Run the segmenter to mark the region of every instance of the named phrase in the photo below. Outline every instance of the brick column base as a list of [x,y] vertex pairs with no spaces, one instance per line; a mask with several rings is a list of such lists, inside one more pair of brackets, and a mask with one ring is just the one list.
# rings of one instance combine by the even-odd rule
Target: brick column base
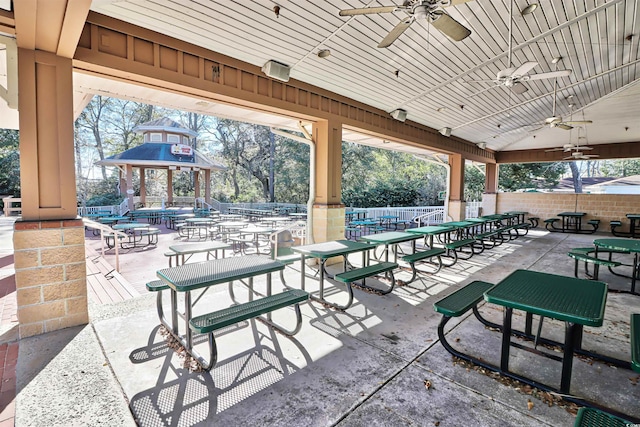
[[498,197],[497,193],[484,193],[482,196],[482,215],[492,215],[497,213],[497,209],[496,209]]
[[68,327],[85,324],[89,322],[87,299],[84,226],[81,219],[69,220],[27,221],[15,221],[13,238],[19,329],[20,338],[36,335]]
[[466,201],[449,201],[448,211],[448,215],[452,217],[454,221],[463,221],[466,217]]
[[[316,204],[313,208],[313,231],[314,242],[317,243],[345,239],[345,206],[341,204],[337,205],[324,205]],[[342,257],[337,257],[328,260],[326,264],[329,265],[342,261]]]

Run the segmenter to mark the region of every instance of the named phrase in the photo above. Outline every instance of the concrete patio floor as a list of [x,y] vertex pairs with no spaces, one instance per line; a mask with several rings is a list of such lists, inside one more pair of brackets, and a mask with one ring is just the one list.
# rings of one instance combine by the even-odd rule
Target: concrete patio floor
[[[313,301],[302,305],[304,322],[301,331],[291,339],[256,321],[244,322],[216,333],[219,351],[218,363],[210,373],[190,372],[159,332],[154,295],[148,294],[116,304],[90,305],[91,324],[21,340],[17,374],[16,426],[93,425],[187,426],[198,425],[243,426],[388,426],[533,425],[572,426],[575,417],[570,412],[455,362],[436,338],[440,315],[433,310],[433,302],[475,279],[496,283],[516,269],[529,269],[573,276],[573,260],[565,255],[570,248],[588,246],[600,235],[578,235],[551,233],[538,229],[518,239],[452,266],[383,297],[356,289],[354,306],[343,312],[329,309]],[[575,357],[572,392],[640,419],[640,374]],[[640,296],[609,292],[604,327],[585,329],[584,346],[629,361],[629,313],[640,312]],[[450,323],[450,342],[491,362],[499,362],[500,333],[484,328],[472,315]],[[163,253],[176,236],[163,234],[156,248],[121,255],[121,272],[135,287],[155,278],[155,271],[168,265]],[[556,386],[560,377],[560,363],[513,348],[511,369]],[[231,304],[226,285],[210,290],[199,304],[200,310]],[[628,289],[630,281],[611,275],[605,268],[599,277],[613,288]],[[542,335],[559,339],[565,331],[563,325],[546,319]],[[483,304],[481,312],[498,323],[502,317],[500,307]],[[274,318],[289,326],[294,322],[293,310],[284,309],[274,314]],[[299,283],[299,265],[285,269],[288,284]],[[330,297],[345,302],[346,293],[330,285]],[[196,338],[200,351],[206,353],[206,340],[203,336]],[[314,290],[318,280],[307,278],[307,289]],[[427,390],[423,381],[430,380],[432,387]]]

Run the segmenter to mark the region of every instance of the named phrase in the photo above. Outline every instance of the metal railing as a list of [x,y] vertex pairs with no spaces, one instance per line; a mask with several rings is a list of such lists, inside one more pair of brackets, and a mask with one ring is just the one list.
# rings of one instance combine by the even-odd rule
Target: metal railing
[[4,215],[8,217],[9,216],[11,216],[14,212],[18,214],[19,215],[21,214],[22,208],[13,206],[14,203],[21,203],[21,198],[7,197],[2,199],[4,204]]
[[421,206],[419,207],[386,207],[364,208],[347,208],[347,212],[351,211],[358,212],[364,212],[365,218],[378,218],[385,215],[391,215],[398,216],[398,220],[403,221],[414,221],[415,218],[422,217],[426,215],[438,215],[439,212],[441,216],[439,222],[443,222],[443,216],[444,208],[441,206]]
[[89,229],[94,229],[100,231],[101,246],[101,256],[103,256],[104,258],[106,241],[105,234],[106,233],[112,234],[114,239],[115,257],[115,268],[119,273],[119,243],[120,237],[124,238],[128,238],[128,234],[112,229],[110,226],[103,224],[84,218],[83,217],[83,222],[85,227]]
[[118,206],[108,205],[110,206],[102,206],[78,207],[77,210],[79,216],[84,216],[88,214],[94,214],[106,212],[109,212],[109,214],[116,214],[120,215],[120,211],[118,210]]

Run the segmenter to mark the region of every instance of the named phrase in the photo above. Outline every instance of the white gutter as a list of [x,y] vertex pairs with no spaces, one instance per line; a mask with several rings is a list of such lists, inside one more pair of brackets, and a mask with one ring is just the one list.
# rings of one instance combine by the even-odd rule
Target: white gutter
[[451,166],[435,155],[431,155],[430,157],[415,155],[413,156],[420,160],[445,167],[447,172],[446,181],[446,194],[444,208],[444,215],[446,219],[450,218],[448,214],[448,209],[450,192],[451,180]]
[[310,149],[310,156],[309,160],[310,164],[309,189],[309,196],[307,204],[307,243],[310,244],[314,243],[313,234],[313,204],[315,200],[316,190],[316,147],[312,137],[300,121],[298,125],[305,138],[289,133],[283,131],[272,127],[271,132],[277,135],[308,145]]

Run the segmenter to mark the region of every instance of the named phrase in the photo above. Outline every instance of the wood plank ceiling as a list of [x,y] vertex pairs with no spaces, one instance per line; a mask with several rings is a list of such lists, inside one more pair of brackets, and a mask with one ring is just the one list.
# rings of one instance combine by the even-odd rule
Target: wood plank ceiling
[[[406,109],[409,119],[437,129],[450,126],[454,135],[498,151],[556,147],[577,139],[577,127],[570,131],[536,125],[552,115],[554,100],[554,79],[532,80],[524,83],[529,90],[519,95],[504,87],[489,88],[493,83],[471,81],[495,79],[499,71],[508,68],[510,0],[475,0],[444,8],[447,13],[472,31],[471,35],[458,43],[450,40],[426,21],[418,20],[388,48],[375,47],[399,21],[408,15],[403,11],[374,15],[338,16],[339,10],[359,7],[401,5],[401,0],[328,0],[324,1],[284,0],[277,2],[266,0],[94,0],[91,10],[192,43],[259,66],[272,59],[291,66],[291,77],[332,91],[390,112],[398,108]],[[640,85],[636,85],[640,77],[639,47],[640,33],[640,8],[638,0],[542,0],[534,13],[523,15],[519,11],[534,0],[514,0],[512,18],[512,65],[516,67],[528,61],[538,62],[529,75],[569,68],[573,73],[557,80],[556,115],[566,120],[593,120],[581,133],[588,136],[585,143],[596,144],[640,141]],[[326,58],[316,56],[320,49],[329,49],[332,54]],[[279,17],[273,12],[278,4]]]

